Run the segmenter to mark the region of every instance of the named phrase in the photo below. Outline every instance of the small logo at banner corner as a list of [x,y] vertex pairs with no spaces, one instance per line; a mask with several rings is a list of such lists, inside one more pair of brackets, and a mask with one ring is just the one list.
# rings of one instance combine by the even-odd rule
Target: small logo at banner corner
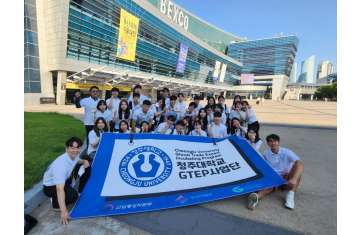
[[172,171],[172,164],[171,160],[167,154],[162,150],[156,147],[150,146],[141,146],[130,151],[123,157],[119,165],[119,172],[122,179],[127,183],[132,186],[139,187],[149,187],[157,185],[163,183],[170,175]]
[[240,186],[239,186],[232,188],[232,191],[236,193],[242,193],[244,190],[244,188]]
[[180,195],[174,200],[181,203],[185,203],[188,199],[182,195]]

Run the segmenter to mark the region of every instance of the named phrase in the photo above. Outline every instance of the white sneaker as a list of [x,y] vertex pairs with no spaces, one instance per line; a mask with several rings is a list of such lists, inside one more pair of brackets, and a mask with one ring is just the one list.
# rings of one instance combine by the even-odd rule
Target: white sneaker
[[259,198],[257,194],[258,193],[251,193],[248,198],[248,206],[247,206],[249,210],[253,210],[257,207],[259,202]]
[[287,195],[286,193],[285,202],[285,207],[289,209],[294,209],[295,205],[295,199],[294,201],[295,192],[293,191],[288,191]]

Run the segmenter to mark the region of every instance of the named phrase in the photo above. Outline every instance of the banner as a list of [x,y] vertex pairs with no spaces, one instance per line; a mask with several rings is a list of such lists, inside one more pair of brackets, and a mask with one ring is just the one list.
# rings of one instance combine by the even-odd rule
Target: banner
[[227,67],[227,64],[223,63],[222,62],[220,75],[219,80],[219,82],[223,83],[224,81],[225,76]]
[[213,81],[218,81],[219,77],[220,71],[221,62],[217,61],[215,61],[215,67],[213,73]]
[[137,38],[139,23],[139,18],[136,17],[125,10],[121,8],[120,13],[119,32],[118,37],[117,52],[116,57],[126,60],[133,61],[135,61],[136,46],[137,42]]
[[282,185],[284,181],[245,140],[234,136],[222,139],[216,139],[205,137],[185,136],[154,134],[125,134],[105,133],[102,137],[92,167],[91,175],[79,199],[71,212],[71,219],[99,216],[107,216],[149,211],[186,206],[237,196],[262,189]]
[[254,78],[255,80],[254,74],[241,74],[241,78],[240,76],[241,81],[241,85],[248,84],[253,84],[254,82]]
[[186,61],[188,49],[188,46],[182,43],[180,43],[180,46],[179,55],[176,68],[176,72],[179,73],[183,74],[185,70]]

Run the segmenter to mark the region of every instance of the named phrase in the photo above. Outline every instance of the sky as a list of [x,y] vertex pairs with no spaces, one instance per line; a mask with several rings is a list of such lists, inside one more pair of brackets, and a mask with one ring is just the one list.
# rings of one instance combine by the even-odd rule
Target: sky
[[226,31],[241,37],[245,37],[250,40],[272,37],[281,33],[285,35],[295,34],[299,39],[298,51],[295,60],[298,64],[298,73],[300,72],[301,62],[312,55],[316,55],[316,65],[322,60],[330,60],[335,66],[336,71],[337,56],[336,52],[337,40],[336,36],[337,26],[337,11],[336,0],[220,0],[173,0],[176,4],[202,19]]

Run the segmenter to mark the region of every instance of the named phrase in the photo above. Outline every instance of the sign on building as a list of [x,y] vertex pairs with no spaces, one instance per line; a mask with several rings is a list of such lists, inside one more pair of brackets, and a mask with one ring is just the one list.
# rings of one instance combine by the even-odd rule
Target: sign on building
[[160,11],[165,15],[171,20],[186,30],[188,30],[189,22],[189,18],[187,14],[178,6],[171,1],[169,0],[160,0]]

